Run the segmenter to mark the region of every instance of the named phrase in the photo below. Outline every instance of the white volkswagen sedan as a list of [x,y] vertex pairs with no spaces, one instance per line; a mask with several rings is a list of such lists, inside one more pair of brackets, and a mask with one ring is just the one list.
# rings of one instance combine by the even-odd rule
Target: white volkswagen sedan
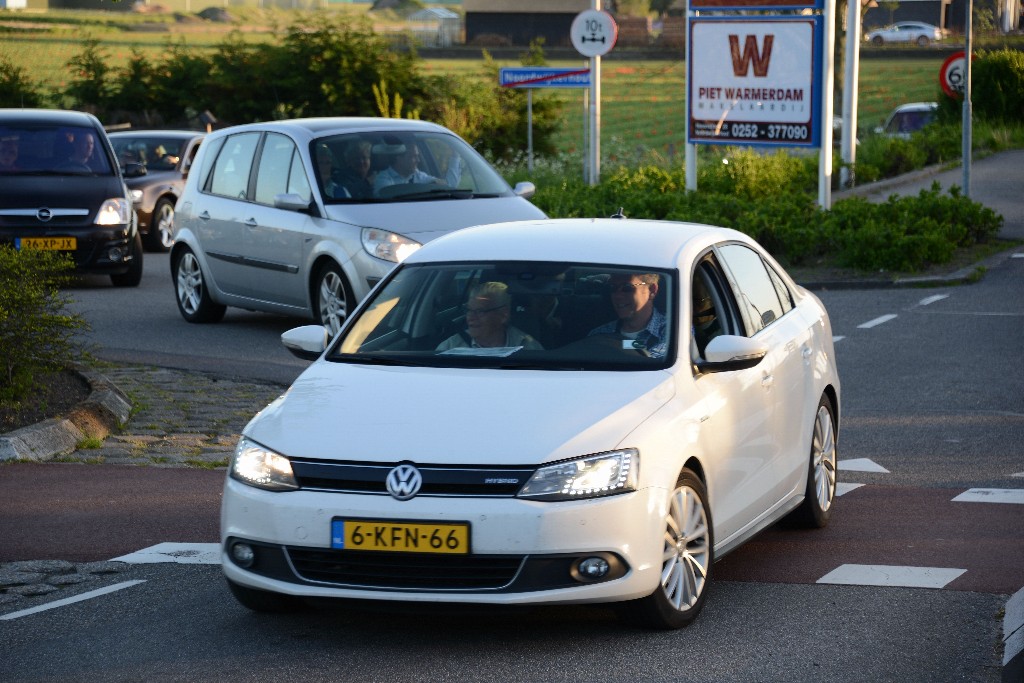
[[285,393],[247,424],[231,462],[224,489],[221,530],[223,568],[232,592],[244,606],[263,612],[290,609],[311,598],[491,604],[617,603],[631,620],[659,628],[685,627],[702,609],[713,576],[713,562],[788,514],[814,528],[828,524],[835,496],[840,393],[829,318],[819,299],[801,287],[755,242],[737,231],[704,225],[619,219],[578,219],[503,223],[457,231],[424,245],[387,276],[329,343],[324,328],[310,325],[284,333],[284,343],[299,356],[317,359]]

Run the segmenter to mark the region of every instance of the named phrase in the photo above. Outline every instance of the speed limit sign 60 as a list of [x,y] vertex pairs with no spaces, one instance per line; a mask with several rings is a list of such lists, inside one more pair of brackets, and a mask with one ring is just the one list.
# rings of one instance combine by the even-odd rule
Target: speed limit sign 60
[[956,99],[962,98],[964,94],[966,75],[965,71],[966,67],[965,52],[959,51],[949,56],[941,66],[939,78],[942,89],[949,97]]

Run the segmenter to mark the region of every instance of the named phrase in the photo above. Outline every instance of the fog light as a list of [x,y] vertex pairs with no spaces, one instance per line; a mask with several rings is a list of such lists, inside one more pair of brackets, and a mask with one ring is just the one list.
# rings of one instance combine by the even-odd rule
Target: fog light
[[248,568],[254,563],[255,555],[253,548],[245,543],[235,542],[231,548],[231,555],[236,564],[244,568]]
[[108,259],[113,262],[117,262],[122,261],[124,257],[124,253],[120,247],[111,247],[108,252]]
[[578,572],[583,578],[593,580],[601,579],[607,575],[610,569],[608,561],[601,557],[589,557],[580,561],[578,565]]

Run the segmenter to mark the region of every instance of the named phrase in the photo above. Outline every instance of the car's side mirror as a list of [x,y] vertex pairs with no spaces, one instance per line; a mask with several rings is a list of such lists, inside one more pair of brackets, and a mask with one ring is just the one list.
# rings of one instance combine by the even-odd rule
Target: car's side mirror
[[123,168],[122,175],[126,178],[135,178],[145,176],[148,172],[145,165],[135,162],[126,163]]
[[317,360],[326,348],[329,340],[327,328],[320,325],[307,325],[285,331],[281,336],[283,345],[294,355],[305,360]]
[[298,195],[293,193],[279,194],[274,196],[274,206],[277,208],[299,212],[307,212],[310,208],[311,202],[302,198]]
[[528,199],[534,196],[536,192],[536,187],[533,182],[523,181],[517,183],[514,189],[515,194],[525,199]]
[[721,335],[712,339],[705,349],[704,356],[705,360],[698,362],[697,367],[702,372],[717,372],[741,370],[754,367],[759,364],[768,353],[768,346],[760,341],[745,337],[730,335]]

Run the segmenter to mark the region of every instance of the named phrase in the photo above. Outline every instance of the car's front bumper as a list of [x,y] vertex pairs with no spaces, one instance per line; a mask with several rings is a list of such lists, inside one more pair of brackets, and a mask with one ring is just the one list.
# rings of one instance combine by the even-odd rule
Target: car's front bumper
[[130,225],[94,226],[85,227],[49,227],[45,229],[14,227],[0,227],[0,244],[16,245],[20,238],[41,237],[59,238],[64,237],[74,237],[76,242],[76,249],[66,253],[71,253],[77,270],[83,272],[105,274],[118,274],[127,271],[133,258],[130,239],[131,229]]
[[[228,479],[224,492],[221,523],[222,561],[226,577],[235,583],[262,590],[306,597],[505,604],[605,602],[634,599],[650,594],[658,584],[661,569],[667,493],[661,489],[647,489],[627,494],[569,502],[540,502],[511,498],[482,498],[420,497],[400,503],[388,496],[306,491],[275,493],[259,490]],[[469,522],[471,554],[458,556],[331,549],[331,521],[336,517],[445,523]],[[607,559],[612,570],[600,579],[579,576],[578,562],[593,555]],[[231,546],[240,540],[255,549],[256,561],[246,569],[232,558]],[[393,581],[383,577],[387,571],[395,572]]]

